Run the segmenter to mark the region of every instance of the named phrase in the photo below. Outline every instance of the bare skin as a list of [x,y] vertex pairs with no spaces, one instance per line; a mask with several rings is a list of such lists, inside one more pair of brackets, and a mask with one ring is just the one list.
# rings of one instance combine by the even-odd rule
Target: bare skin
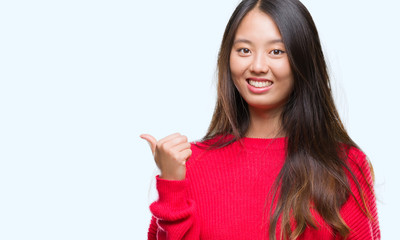
[[271,110],[270,111],[260,110],[249,108],[250,114],[250,121],[249,128],[246,133],[245,137],[256,138],[272,138],[285,137],[284,132],[280,130],[281,128],[281,121],[280,117],[281,111],[277,111],[275,112]]
[[[234,83],[237,89],[248,105],[250,116],[250,125],[245,137],[262,138],[284,137],[284,133],[280,131],[281,127],[280,125],[283,106],[286,102],[293,88],[294,81],[285,46],[278,28],[272,18],[255,8],[247,14],[240,24],[236,33],[234,42],[230,56],[230,67]],[[272,83],[268,91],[256,92],[249,90],[249,80],[256,79],[262,82],[267,81]]]
[[188,158],[191,156],[192,152],[190,148],[191,145],[188,141],[187,137],[182,135],[178,133],[174,133],[158,141],[151,135],[145,134],[140,135],[140,137],[148,142],[150,146],[152,152],[156,163],[161,172],[160,177],[167,180],[181,180],[185,179],[186,173],[186,166],[185,164]]

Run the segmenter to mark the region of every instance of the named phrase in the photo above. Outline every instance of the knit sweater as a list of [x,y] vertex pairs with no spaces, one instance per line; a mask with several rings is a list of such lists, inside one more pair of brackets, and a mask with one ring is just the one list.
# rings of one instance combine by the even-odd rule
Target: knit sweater
[[[265,223],[270,216],[266,216],[266,198],[285,161],[285,138],[267,139],[243,138],[241,142],[237,141],[220,149],[208,150],[199,147],[203,143],[191,144],[192,154],[186,164],[187,171],[185,179],[180,181],[167,180],[156,177],[157,190],[159,195],[158,200],[150,204],[150,209],[153,214],[148,233],[148,240],[176,240],[180,239],[191,240],[248,240],[268,239],[268,227]],[[350,229],[349,240],[358,239],[366,240],[375,239],[380,239],[380,234],[374,190],[369,187],[373,185],[369,164],[364,153],[355,148],[351,148],[348,154],[348,165],[359,182],[372,216],[372,220],[367,217],[356,201],[362,204],[360,194],[355,183],[348,173],[349,183],[354,196],[350,196],[341,208],[340,212],[341,216]],[[314,239],[342,239],[319,215],[316,211],[311,211],[318,225],[317,229],[308,226],[298,240]],[[279,235],[277,230],[277,240]]]

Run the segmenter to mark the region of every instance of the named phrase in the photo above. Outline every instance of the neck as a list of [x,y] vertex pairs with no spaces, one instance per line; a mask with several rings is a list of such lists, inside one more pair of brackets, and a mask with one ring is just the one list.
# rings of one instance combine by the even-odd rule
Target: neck
[[284,137],[285,135],[281,128],[281,110],[271,109],[273,110],[264,110],[256,109],[249,107],[250,118],[250,122],[249,127],[246,133],[246,137],[255,138],[271,138]]

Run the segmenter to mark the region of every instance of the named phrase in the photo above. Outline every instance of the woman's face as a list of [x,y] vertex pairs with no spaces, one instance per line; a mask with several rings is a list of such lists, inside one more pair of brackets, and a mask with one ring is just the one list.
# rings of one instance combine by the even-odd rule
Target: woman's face
[[248,104],[250,109],[267,110],[281,110],[293,88],[293,76],[284,44],[283,44],[281,35],[274,21],[266,14],[255,8],[247,14],[242,21],[237,30],[230,56],[230,67],[235,86],[241,95]]

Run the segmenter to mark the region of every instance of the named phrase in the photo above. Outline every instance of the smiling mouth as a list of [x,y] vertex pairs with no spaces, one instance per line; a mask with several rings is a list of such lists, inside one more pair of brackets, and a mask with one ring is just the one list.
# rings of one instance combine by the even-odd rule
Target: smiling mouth
[[271,81],[265,80],[261,81],[257,80],[247,79],[248,84],[254,87],[259,88],[263,88],[271,86],[274,83]]

